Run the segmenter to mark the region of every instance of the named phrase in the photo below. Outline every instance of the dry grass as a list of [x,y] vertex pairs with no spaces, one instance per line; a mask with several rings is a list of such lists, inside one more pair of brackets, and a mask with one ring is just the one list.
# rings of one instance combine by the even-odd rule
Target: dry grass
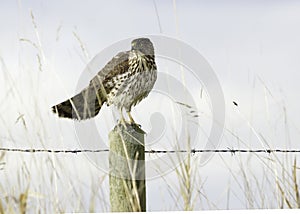
[[[238,154],[228,158],[221,154],[219,158],[223,167],[227,169],[231,177],[226,188],[226,196],[220,199],[227,202],[226,206],[219,206],[217,200],[211,199],[209,193],[210,189],[206,185],[206,180],[198,170],[199,166],[196,158],[189,154],[183,157],[180,153],[174,156],[170,155],[169,160],[172,167],[176,166],[175,171],[176,178],[171,181],[166,179],[163,174],[161,178],[175,207],[169,209],[190,211],[188,210],[231,208],[230,200],[235,197],[245,209],[260,208],[300,208],[299,183],[299,169],[296,157],[288,155],[283,156],[271,155],[247,155],[243,156]],[[84,182],[76,177],[76,172],[81,172],[82,168],[76,166],[84,158],[76,156],[70,161],[67,156],[56,156],[52,154],[46,154],[42,157],[38,155],[29,154],[30,157],[12,153],[2,153],[0,155],[0,196],[0,213],[53,212],[84,212],[105,211],[109,210],[107,187],[103,187],[107,176],[100,177],[94,176],[95,170],[90,170],[86,175],[90,180]],[[0,135],[0,146],[4,145],[4,141],[8,139],[12,146],[19,146],[14,134],[16,127],[23,135],[23,140],[27,146],[43,145],[51,145],[52,136],[45,134],[50,127],[45,124],[41,115],[19,113],[14,120],[15,124],[8,124],[0,114],[1,125],[7,134],[4,136]],[[33,12],[31,12],[32,25],[37,39],[20,38],[20,42],[28,44],[36,51],[36,66],[35,71],[44,71],[45,56],[39,34],[38,23],[35,19]],[[26,112],[23,106],[25,102],[21,92],[16,86],[13,78],[5,71],[3,77],[9,85],[3,100],[10,96],[19,103],[18,110]],[[87,62],[90,58],[85,44],[77,32],[72,32]],[[272,144],[267,142],[261,134],[251,125],[250,129],[255,135],[263,147],[267,147]],[[237,144],[247,148],[249,143],[242,140],[232,130],[226,129],[226,135],[232,135],[237,140]],[[191,148],[189,136],[186,140],[187,149]],[[58,41],[61,26],[59,26],[55,40]],[[179,33],[178,21],[176,18],[176,32]],[[7,168],[9,166],[17,170],[12,175],[12,170]],[[18,178],[14,181],[10,181],[14,174]],[[66,165],[67,159],[75,165]],[[265,86],[266,94],[272,91]],[[289,128],[285,117],[286,132]],[[39,112],[37,105],[33,112]],[[255,158],[255,166],[250,165]],[[33,138],[32,130],[37,133]],[[174,0],[174,9],[176,12],[176,5]],[[255,169],[260,168],[260,173]],[[232,188],[233,184],[237,188]]]

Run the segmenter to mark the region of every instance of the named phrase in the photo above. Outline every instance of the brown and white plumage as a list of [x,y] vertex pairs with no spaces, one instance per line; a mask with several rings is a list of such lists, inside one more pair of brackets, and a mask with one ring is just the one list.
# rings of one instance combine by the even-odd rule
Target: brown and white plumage
[[100,70],[96,76],[90,81],[89,85],[78,94],[71,98],[59,104],[52,107],[53,112],[58,114],[61,117],[83,120],[94,117],[98,114],[103,104],[114,105],[118,108],[121,113],[121,120],[125,121],[122,114],[122,110],[125,109],[129,116],[130,122],[134,122],[130,113],[132,106],[134,106],[147,96],[153,87],[157,77],[157,69],[155,61],[154,50],[152,42],[147,38],[140,38],[132,41],[130,51],[120,52]]

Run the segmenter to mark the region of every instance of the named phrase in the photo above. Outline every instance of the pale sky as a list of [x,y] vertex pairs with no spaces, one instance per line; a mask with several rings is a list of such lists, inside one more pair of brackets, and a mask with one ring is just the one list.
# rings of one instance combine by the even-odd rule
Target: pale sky
[[[241,142],[226,130],[219,148],[262,148],[262,137],[274,148],[290,148],[299,149],[300,116],[299,85],[300,73],[300,1],[283,1],[156,1],[157,12],[152,1],[58,1],[24,1],[3,1],[0,10],[0,58],[1,62],[0,71],[0,130],[0,145],[4,147],[65,149],[78,148],[78,144],[72,121],[60,120],[50,112],[50,107],[62,101],[75,93],[78,80],[90,60],[107,47],[123,39],[148,35],[163,35],[179,39],[196,49],[210,64],[218,78],[224,93],[226,106],[226,128],[239,137]],[[51,201],[57,194],[60,199],[70,196],[61,192],[61,188],[71,190],[75,183],[82,186],[78,191],[82,195],[83,207],[88,207],[91,183],[105,174],[96,168],[84,155],[73,156],[67,154],[51,158],[57,165],[57,173],[48,172],[52,166],[47,162],[48,156],[41,154],[35,156],[7,153],[5,170],[0,171],[0,183],[6,192],[14,192],[14,188],[25,188],[27,176],[24,170],[24,165],[31,169],[32,191],[37,193],[46,194],[49,188],[53,191]],[[238,159],[244,161],[251,172],[262,177],[263,165],[255,155],[233,156],[227,154],[220,156],[216,155],[204,166],[198,168],[198,188],[202,184],[209,202],[196,200],[196,209],[235,208],[247,208],[245,197],[234,177],[230,173],[231,169],[241,180],[241,173]],[[175,207],[174,198],[170,195],[166,181],[170,180],[177,189],[178,185],[173,172],[162,178],[149,181],[147,188],[149,210],[180,210],[183,206]],[[151,130],[150,118],[152,113],[158,111],[169,121],[176,113],[169,111],[170,100],[162,100],[158,95],[152,94],[132,112],[147,132]],[[198,86],[190,85],[190,89],[197,104],[197,111],[202,112],[200,123],[204,130],[209,131],[209,106],[207,98],[200,99]],[[109,109],[105,107],[95,120],[105,142],[109,131],[113,128],[114,122]],[[158,72],[177,72],[181,68],[168,60],[158,59]],[[162,141],[173,141],[172,128],[177,129],[180,125],[176,124],[166,131]],[[107,197],[103,203],[96,206],[98,211],[105,211],[109,206]],[[53,189],[54,184],[38,176],[41,172],[46,177],[52,176],[57,186]],[[107,196],[108,176],[102,185],[104,195]],[[24,118],[26,127],[16,120],[21,114]],[[38,171],[35,167],[35,162],[45,163]],[[276,203],[266,202],[266,207],[275,207]],[[169,144],[159,144],[154,146],[168,148]],[[65,211],[72,211],[72,205],[68,204]],[[232,101],[239,103],[238,109],[232,105]],[[198,163],[199,158],[195,154],[194,165]],[[13,173],[21,174],[20,182]],[[228,188],[232,189],[231,196],[228,200]],[[32,204],[37,203],[33,195]],[[204,140],[205,136],[201,134],[200,139]],[[258,201],[254,207],[260,207]],[[31,13],[35,16],[33,23]],[[39,190],[40,185],[46,187]],[[258,191],[253,186],[253,192]],[[238,144],[243,142],[247,145]]]

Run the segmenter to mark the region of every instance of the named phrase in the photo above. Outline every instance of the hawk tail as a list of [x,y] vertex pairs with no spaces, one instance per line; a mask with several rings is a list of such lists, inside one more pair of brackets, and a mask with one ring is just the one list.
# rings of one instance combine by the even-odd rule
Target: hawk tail
[[106,101],[105,96],[102,95],[100,89],[97,93],[93,87],[88,87],[73,97],[63,102],[52,107],[52,112],[58,114],[59,117],[67,118],[79,120],[84,120],[86,119],[95,117],[99,112],[104,102]]

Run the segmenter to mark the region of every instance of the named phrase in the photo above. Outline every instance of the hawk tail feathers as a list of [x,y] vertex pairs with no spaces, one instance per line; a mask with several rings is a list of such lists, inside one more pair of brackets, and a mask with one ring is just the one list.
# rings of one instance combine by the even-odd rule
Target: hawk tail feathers
[[78,120],[83,120],[95,117],[99,112],[103,104],[106,100],[101,94],[95,92],[95,90],[91,88],[86,88],[81,92],[73,97],[63,102],[52,107],[52,111],[57,114],[58,114],[59,117],[68,118]]

